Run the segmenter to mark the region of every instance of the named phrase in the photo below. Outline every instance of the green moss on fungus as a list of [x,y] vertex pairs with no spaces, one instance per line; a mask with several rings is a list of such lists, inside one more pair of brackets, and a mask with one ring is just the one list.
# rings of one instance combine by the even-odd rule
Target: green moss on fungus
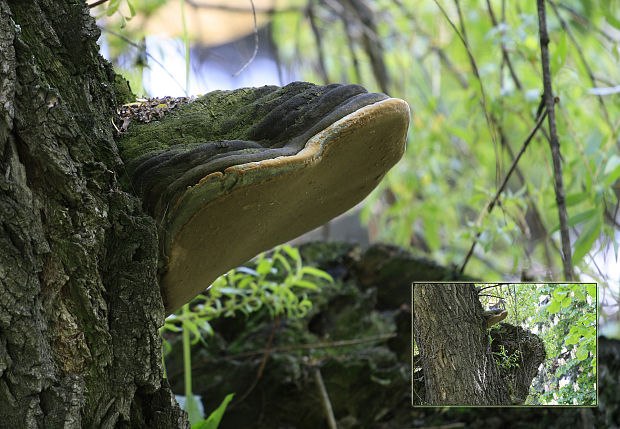
[[135,101],[136,97],[131,90],[129,82],[125,78],[118,74],[115,74],[114,78],[115,100],[117,105],[127,104]]

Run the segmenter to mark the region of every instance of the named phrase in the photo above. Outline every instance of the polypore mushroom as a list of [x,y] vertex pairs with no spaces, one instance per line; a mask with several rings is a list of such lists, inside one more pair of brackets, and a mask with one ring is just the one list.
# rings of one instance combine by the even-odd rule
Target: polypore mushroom
[[489,310],[483,313],[485,318],[487,322],[487,327],[489,328],[494,325],[505,319],[508,313],[508,311],[504,309],[495,309]]
[[272,86],[209,93],[193,102],[166,114],[161,120],[145,124],[133,122],[120,139],[119,146],[131,188],[142,198],[144,209],[156,219],[159,226],[160,258],[160,284],[167,314],[172,313],[205,289],[218,276],[243,263],[257,254],[314,228],[349,209],[368,195],[403,154],[409,120],[409,109],[406,102],[376,93],[369,93],[360,85],[336,85],[318,86],[308,83],[296,82],[281,88]]

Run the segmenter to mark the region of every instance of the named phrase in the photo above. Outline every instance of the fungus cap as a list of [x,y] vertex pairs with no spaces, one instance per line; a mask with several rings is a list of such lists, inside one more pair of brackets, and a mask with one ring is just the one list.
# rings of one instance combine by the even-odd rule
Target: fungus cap
[[[322,87],[296,82],[302,86],[280,100],[273,92],[283,91],[295,84],[262,93],[250,103],[250,122],[238,140],[218,139],[226,130],[222,126],[209,143],[197,143],[181,148],[176,145],[140,154],[132,161],[126,159],[134,186],[143,197],[143,205],[159,222],[161,259],[160,284],[167,314],[172,313],[206,289],[218,276],[243,263],[259,253],[317,227],[359,203],[376,187],[387,172],[403,155],[409,121],[409,108],[406,102],[380,94],[369,94],[357,85],[333,85]],[[188,112],[181,112],[177,120],[192,117]],[[261,108],[273,100],[276,107]],[[260,133],[269,135],[269,139],[259,139]],[[273,127],[281,127],[280,132],[274,132]],[[126,145],[126,152],[131,152],[131,145]],[[251,112],[259,112],[254,119]],[[214,150],[219,144],[221,151]]]

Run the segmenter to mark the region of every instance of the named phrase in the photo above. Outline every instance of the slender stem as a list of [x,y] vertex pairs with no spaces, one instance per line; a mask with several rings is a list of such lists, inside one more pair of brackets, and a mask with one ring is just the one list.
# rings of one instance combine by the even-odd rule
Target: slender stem
[[[593,87],[597,87],[597,82],[594,73],[587,60],[581,46],[578,42],[571,29],[560,13],[556,4],[551,0],[546,0],[552,7],[556,16],[565,32],[573,44],[582,63],[587,73]],[[611,121],[602,95],[598,94],[597,97],[599,103],[605,120],[610,128],[613,129],[613,125]]]
[[306,11],[316,43],[318,58],[319,72],[324,84],[329,83],[326,66],[325,57],[323,46],[323,42],[321,34],[316,24],[316,19],[314,9],[314,0],[310,0],[307,7]]
[[539,27],[541,50],[541,58],[544,90],[543,95],[546,108],[548,112],[548,121],[550,137],[550,145],[552,157],[554,173],[554,184],[559,217],[562,249],[562,258],[563,262],[565,279],[570,282],[573,278],[573,271],[568,222],[562,174],[561,155],[556,123],[554,105],[556,101],[553,94],[549,58],[549,48],[548,50],[549,38],[546,23],[545,0],[537,0]]
[[196,8],[201,8],[224,11],[242,13],[256,13],[274,15],[272,14],[284,13],[303,12],[303,8],[298,6],[292,6],[276,8],[277,7],[255,8],[251,8],[240,6],[221,4],[213,4],[195,1],[196,0],[184,0],[190,5]]
[[251,0],[251,4],[253,16],[254,30],[253,29],[254,41],[254,50],[250,58],[237,72],[232,75],[232,77],[236,77],[242,72],[253,62],[256,57],[258,51],[259,45],[259,40],[257,24],[257,20],[255,6],[253,0]]
[[[433,0],[446,20],[452,28],[463,44],[465,48],[473,71],[480,86],[481,102],[487,125],[494,149],[496,162],[496,183],[499,182],[499,177],[501,168],[497,142],[495,131],[492,125],[487,102],[485,89],[474,57],[466,38],[466,34],[461,34],[461,32],[450,18],[445,9],[441,5],[438,0]],[[460,8],[460,4],[458,0],[454,0],[458,13],[461,29],[464,30],[464,24]]]
[[141,45],[141,43],[138,43],[125,36],[106,27],[102,26],[98,26],[100,30],[116,36],[130,45],[140,50],[144,50],[145,55],[159,66],[181,89],[181,90],[185,91],[185,89],[172,73],[169,72],[165,65],[164,65],[159,61],[153,55],[146,51],[146,47]]
[[89,8],[93,8],[104,3],[108,1],[109,0],[98,0],[92,3],[88,4]]
[[183,37],[184,44],[185,50],[186,72],[186,79],[185,94],[188,95],[189,93],[190,66],[190,46],[188,30],[185,13],[185,0],[180,0],[181,15],[182,19]]
[[[191,355],[190,344],[191,346],[189,329],[186,325],[185,317],[182,324],[182,335],[183,355],[184,377],[184,382],[186,402],[186,411],[191,400],[193,400],[192,393],[192,380]],[[182,312],[184,316],[188,315],[189,311],[189,305],[185,304],[182,309]]]
[[312,371],[315,381],[317,385],[317,389],[319,393],[325,414],[328,421],[328,427],[331,429],[337,429],[337,426],[330,399],[324,383],[322,376],[318,367],[314,367]]
[[[547,110],[543,109],[534,127],[524,142],[521,149],[515,158],[504,179],[493,198],[486,208],[486,212],[490,213],[498,202],[499,198],[512,174],[515,170],[518,163],[523,154],[547,115]],[[475,247],[482,232],[478,231],[471,246],[459,271],[461,275],[464,271],[465,267],[473,253]],[[484,210],[480,215],[479,220],[485,215]]]

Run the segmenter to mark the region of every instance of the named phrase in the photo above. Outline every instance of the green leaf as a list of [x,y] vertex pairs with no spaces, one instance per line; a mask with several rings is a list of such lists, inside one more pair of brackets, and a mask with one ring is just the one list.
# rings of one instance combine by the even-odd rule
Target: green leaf
[[596,296],[596,284],[592,283],[594,284],[588,284],[587,287],[587,293],[593,298],[597,297]]
[[567,50],[567,39],[566,32],[562,31],[558,40],[557,47],[554,51],[552,55],[553,55],[553,74],[557,74],[564,64],[566,58]]
[[608,161],[605,168],[604,173],[605,176],[604,183],[605,186],[609,186],[616,182],[620,176],[620,156],[616,155],[612,155]]
[[578,193],[570,194],[566,196],[565,200],[567,206],[572,206],[580,203],[588,199],[589,194],[585,192],[580,192]]
[[225,411],[228,405],[233,398],[235,393],[232,393],[227,395],[218,407],[210,414],[208,418],[199,422],[192,424],[191,429],[216,429],[219,425]]
[[331,283],[335,282],[334,281],[331,275],[328,273],[324,271],[314,267],[307,266],[302,268],[301,273],[302,271],[302,274],[310,275],[325,279]]
[[607,22],[611,25],[615,27],[616,29],[620,30],[620,19],[617,18],[615,14],[619,12],[612,9],[617,8],[617,4],[614,4],[614,0],[609,2],[602,2],[601,7],[603,13]]
[[255,270],[248,267],[242,266],[241,266],[237,268],[236,271],[250,275],[257,277],[259,276],[258,272]]
[[[569,217],[568,222],[568,226],[574,226],[578,224],[594,218],[598,215],[600,210],[593,208],[595,209],[590,209],[573,216]],[[550,234],[555,232],[559,230],[559,222],[550,230]]]
[[584,346],[577,348],[576,355],[577,359],[581,361],[585,360],[588,356],[589,353],[586,347]]
[[113,15],[118,9],[121,3],[121,0],[111,0],[106,10],[106,15],[109,16]]
[[564,298],[561,303],[563,308],[567,308],[569,307],[572,300],[573,299],[569,296],[568,296]]
[[192,320],[188,319],[184,319],[182,323],[182,326],[184,330],[188,330],[192,335],[193,337],[191,341],[191,344],[196,344],[201,338],[201,334],[198,328],[198,325]]
[[277,252],[274,256],[274,260],[280,261],[280,262],[284,267],[287,273],[291,273],[293,271],[291,266],[287,260],[284,256],[278,253]]
[[299,252],[298,249],[287,245],[280,247],[280,249],[284,251],[296,262],[301,261],[301,257]]
[[308,289],[313,290],[319,290],[318,286],[315,284],[309,281],[301,280],[297,280],[292,282],[292,286],[297,286]]
[[193,394],[186,397],[185,410],[188,414],[188,418],[191,423],[200,422],[204,417],[200,411],[198,404],[194,395]]
[[270,273],[272,266],[272,261],[266,259],[262,259],[264,260],[260,261],[256,268],[257,273],[262,276],[264,276]]
[[574,247],[574,251],[572,259],[574,265],[581,260],[591,249],[595,241],[599,236],[602,225],[602,217],[600,214],[590,219],[583,228],[580,235],[576,241]]
[[558,312],[560,310],[561,306],[561,301],[557,299],[553,299],[552,301],[547,308],[547,310],[550,314],[554,314]]
[[136,12],[135,11],[135,7],[133,3],[133,0],[127,0],[128,7],[130,12],[130,17],[131,17],[135,16]]

